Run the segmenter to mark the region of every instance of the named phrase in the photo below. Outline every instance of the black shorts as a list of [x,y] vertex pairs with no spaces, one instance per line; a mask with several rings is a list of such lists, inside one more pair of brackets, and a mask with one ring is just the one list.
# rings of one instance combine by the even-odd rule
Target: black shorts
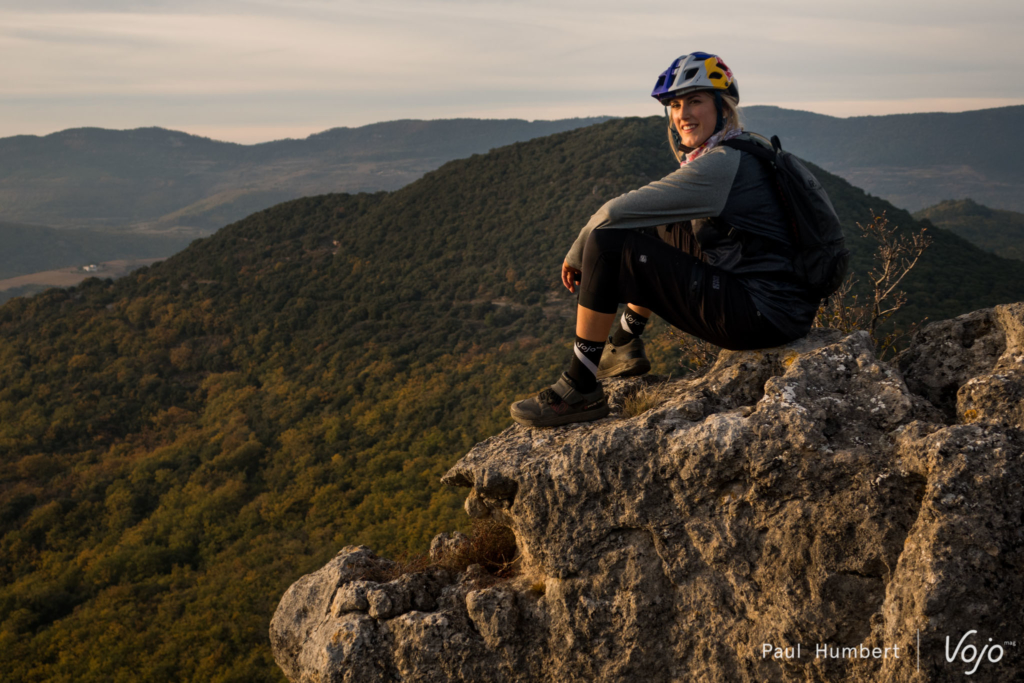
[[702,262],[700,249],[692,233],[682,224],[641,231],[633,229],[598,229],[591,232],[584,251],[579,303],[586,308],[602,313],[615,313],[620,303],[631,303],[651,310],[676,328],[724,348],[736,350],[773,347],[792,341],[758,312],[740,277]]

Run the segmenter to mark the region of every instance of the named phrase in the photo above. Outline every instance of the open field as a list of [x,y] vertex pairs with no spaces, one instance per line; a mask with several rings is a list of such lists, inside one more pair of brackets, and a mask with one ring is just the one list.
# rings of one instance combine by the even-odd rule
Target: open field
[[64,287],[75,286],[89,277],[108,278],[118,278],[138,268],[163,260],[158,258],[147,259],[127,259],[115,260],[96,264],[96,270],[87,271],[80,267],[71,267],[34,273],[6,279],[0,280],[0,291],[31,285],[45,285]]

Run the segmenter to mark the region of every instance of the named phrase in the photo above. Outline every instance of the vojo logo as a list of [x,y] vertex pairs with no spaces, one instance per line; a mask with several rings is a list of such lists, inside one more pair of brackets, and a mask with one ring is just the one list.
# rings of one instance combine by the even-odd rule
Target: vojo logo
[[950,650],[952,639],[947,634],[945,646],[945,655],[947,663],[962,662],[969,668],[963,672],[968,675],[974,674],[983,663],[996,663],[1002,660],[1005,653],[1003,645],[1016,646],[1015,642],[1006,641],[1002,644],[993,642],[993,638],[987,638],[988,643],[983,643],[980,651],[973,641],[977,631],[973,629],[966,632],[959,640],[954,649]]

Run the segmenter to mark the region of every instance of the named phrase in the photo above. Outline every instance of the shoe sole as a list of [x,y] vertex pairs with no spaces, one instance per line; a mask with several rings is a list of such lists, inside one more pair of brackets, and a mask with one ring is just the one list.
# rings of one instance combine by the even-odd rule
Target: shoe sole
[[512,411],[512,418],[519,424],[528,427],[553,427],[576,422],[586,422],[600,419],[607,416],[610,412],[610,408],[606,402],[603,406],[587,411],[552,417],[545,420],[532,420],[526,416],[517,415]]
[[610,377],[630,377],[645,374],[651,370],[651,364],[646,358],[638,358],[622,362],[623,363],[599,371],[596,376],[599,379],[604,379]]

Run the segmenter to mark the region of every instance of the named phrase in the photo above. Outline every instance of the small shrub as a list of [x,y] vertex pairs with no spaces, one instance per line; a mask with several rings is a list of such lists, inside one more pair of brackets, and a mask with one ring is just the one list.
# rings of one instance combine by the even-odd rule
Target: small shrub
[[713,365],[717,358],[721,348],[706,340],[672,328],[668,334],[677,344],[682,353],[678,363],[684,368],[684,376],[695,378],[703,374]]
[[871,303],[859,304],[857,295],[850,295],[856,282],[851,274],[837,292],[824,301],[816,316],[814,326],[839,329],[846,335],[858,329],[866,329],[875,345],[877,356],[883,360],[887,354],[896,351],[897,341],[914,332],[923,320],[910,326],[908,330],[894,330],[882,335],[880,328],[907,303],[906,294],[898,286],[915,266],[932,241],[925,228],[912,235],[898,234],[898,227],[890,224],[884,212],[876,216],[872,211],[872,221],[866,225],[858,224],[863,236],[874,241],[877,246],[874,256],[874,266],[868,274],[868,280],[871,287]]

